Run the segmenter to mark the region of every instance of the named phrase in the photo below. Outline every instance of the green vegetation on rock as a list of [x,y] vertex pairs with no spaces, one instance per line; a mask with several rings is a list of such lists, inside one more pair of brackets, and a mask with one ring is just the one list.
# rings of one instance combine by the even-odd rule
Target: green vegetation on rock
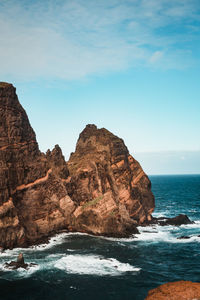
[[95,198],[90,201],[85,203],[82,207],[83,208],[85,208],[96,205],[99,201],[103,199],[103,195],[99,196]]

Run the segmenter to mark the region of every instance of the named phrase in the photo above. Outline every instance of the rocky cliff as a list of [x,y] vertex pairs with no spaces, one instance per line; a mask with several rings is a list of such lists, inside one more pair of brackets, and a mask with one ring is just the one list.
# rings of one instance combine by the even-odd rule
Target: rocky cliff
[[40,152],[36,140],[35,133],[31,127],[26,113],[20,104],[17,97],[15,89],[11,84],[4,83],[0,83],[0,187],[1,191],[0,196],[0,246],[7,248],[11,248],[15,246],[20,246],[33,243],[46,236],[68,226],[71,210],[74,209],[74,204],[68,196],[62,180],[68,178],[68,170],[60,149],[57,145],[52,152],[48,151],[46,156]]
[[130,155],[123,141],[105,129],[99,129],[94,125],[88,125],[79,136],[75,152],[71,155],[70,160],[66,163],[61,150],[57,144],[52,151],[48,150],[46,154],[40,152],[35,135],[25,111],[20,104],[17,97],[15,88],[9,83],[0,83],[0,209],[0,246],[7,248],[35,243],[63,229],[71,231],[77,231],[116,236],[125,236],[138,231],[135,226],[151,219],[151,214],[154,208],[154,198],[151,192],[151,184],[138,162]]
[[136,232],[135,225],[140,224],[151,219],[151,214],[154,208],[154,198],[151,189],[151,183],[139,164],[129,153],[127,148],[122,140],[104,128],[99,129],[94,125],[87,125],[79,137],[76,147],[75,153],[72,153],[67,165],[69,170],[70,176],[67,181],[67,189],[71,198],[78,206],[74,213],[76,220],[76,227],[79,231],[84,228],[87,231],[98,234],[121,236],[127,235],[131,232]]

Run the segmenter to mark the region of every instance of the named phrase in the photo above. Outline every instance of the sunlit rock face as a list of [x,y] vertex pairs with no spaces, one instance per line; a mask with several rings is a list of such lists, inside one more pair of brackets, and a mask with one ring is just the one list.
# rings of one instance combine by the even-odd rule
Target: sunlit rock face
[[151,214],[154,208],[154,198],[151,191],[151,184],[138,162],[130,155],[123,141],[105,129],[99,129],[94,125],[87,125],[81,134],[78,140],[75,153],[71,154],[70,161],[66,163],[60,148],[57,144],[52,151],[48,150],[46,154],[40,152],[33,129],[30,124],[26,113],[18,101],[15,88],[9,83],[0,83],[0,209],[0,246],[6,248],[28,245],[44,240],[50,235],[62,230],[87,232],[98,235],[125,236],[137,232],[136,225],[151,219]]
[[70,173],[68,192],[73,201],[77,203],[78,206],[74,213],[76,220],[76,226],[79,230],[83,229],[98,234],[121,236],[127,235],[131,232],[136,232],[135,225],[141,224],[147,221],[151,220],[151,214],[154,208],[154,198],[151,189],[151,183],[139,164],[129,153],[127,148],[122,140],[104,128],[99,129],[94,125],[87,125],[80,135],[77,143],[75,152],[71,154],[68,164],[68,168]]
[[33,243],[62,228],[66,228],[70,218],[70,211],[73,207],[73,203],[68,198],[65,186],[62,180],[68,177],[68,172],[65,161],[60,149],[57,145],[52,152],[48,151],[47,155],[42,154],[39,150],[34,131],[30,125],[27,115],[18,100],[15,89],[11,84],[4,83],[0,83],[0,181],[0,246],[7,248],[11,248],[15,246],[20,246]]

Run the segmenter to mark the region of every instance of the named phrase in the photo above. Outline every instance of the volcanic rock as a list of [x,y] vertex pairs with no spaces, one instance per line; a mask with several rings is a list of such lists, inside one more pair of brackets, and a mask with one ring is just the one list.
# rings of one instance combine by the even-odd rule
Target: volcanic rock
[[67,189],[70,197],[78,206],[74,212],[76,230],[90,232],[96,234],[122,236],[127,236],[131,233],[138,233],[135,225],[142,224],[143,222],[151,220],[151,214],[154,209],[154,198],[151,189],[151,185],[150,181],[138,162],[130,155],[127,148],[122,140],[104,128],[99,129],[94,125],[89,124],[80,135],[77,143],[75,152],[71,154],[70,158],[67,164],[70,176],[67,181]]
[[194,222],[189,219],[187,215],[183,214],[181,214],[179,215],[171,218],[167,217],[152,218],[152,220],[148,222],[147,222],[143,225],[159,224],[157,225],[164,226],[171,225],[178,226],[182,225],[193,224]]
[[22,253],[21,252],[18,256],[17,261],[11,261],[10,263],[6,263],[5,265],[8,269],[12,269],[15,270],[19,268],[27,269],[32,266],[34,266],[38,265],[33,263],[27,264],[24,262],[24,258]]
[[193,300],[197,299],[196,300],[200,299],[200,283],[188,281],[176,281],[178,282],[173,282],[164,284],[156,288],[149,291],[148,296],[144,299],[147,300]]
[[18,256],[17,261],[18,264],[22,264],[23,266],[24,262],[24,258],[22,253],[21,252]]
[[122,237],[138,232],[136,225],[152,220],[151,215],[154,209],[154,199],[151,189],[151,183],[139,164],[129,153],[127,148],[122,140],[104,128],[99,129],[94,125],[87,125],[79,137],[75,151],[67,164],[60,148],[57,144],[52,151],[48,150],[46,154],[40,152],[33,129],[30,124],[26,113],[18,100],[15,89],[12,84],[0,83],[0,208],[0,247],[7,248],[12,248],[16,246],[24,246],[37,243],[39,241],[47,240],[49,236],[62,230],[87,232],[98,235],[118,236]]
[[4,83],[0,83],[0,182],[0,246],[6,248],[12,248],[16,246],[25,246],[60,230],[66,228],[71,219],[70,215],[74,209],[74,205],[67,193],[66,189],[62,180],[66,179],[68,175],[68,170],[62,152],[57,145],[53,151],[48,151],[47,155],[40,152],[37,143],[35,134],[30,124],[26,113],[20,104],[17,97],[15,88],[10,84]]

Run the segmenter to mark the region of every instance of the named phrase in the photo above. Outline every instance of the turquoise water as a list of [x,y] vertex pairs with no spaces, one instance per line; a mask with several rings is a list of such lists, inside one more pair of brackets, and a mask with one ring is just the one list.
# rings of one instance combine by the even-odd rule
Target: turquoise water
[[[182,279],[187,280],[200,281],[200,237],[196,237],[200,234],[200,175],[183,176],[151,176],[152,188],[156,198],[156,205],[155,216],[174,216],[184,212],[196,223],[179,227],[169,226],[164,227],[158,226],[139,228],[141,234],[137,238],[121,239],[104,238],[81,234],[61,234],[51,239],[49,244],[25,249],[8,250],[0,255],[0,299],[5,300],[67,300],[80,300],[109,299],[122,300],[144,299],[149,290],[163,283]],[[20,251],[23,251],[26,262],[33,262],[39,265],[28,270],[7,271],[4,267],[5,262],[15,259]],[[182,235],[192,236],[189,240],[182,240],[176,239]]]

